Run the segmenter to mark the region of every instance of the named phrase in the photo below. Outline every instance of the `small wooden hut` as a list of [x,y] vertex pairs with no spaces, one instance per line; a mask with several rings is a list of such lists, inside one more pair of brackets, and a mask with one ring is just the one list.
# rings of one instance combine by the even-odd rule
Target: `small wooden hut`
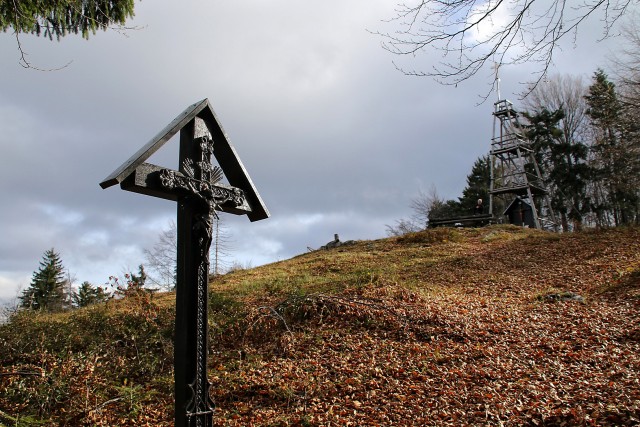
[[531,205],[526,200],[519,197],[516,197],[508,206],[502,214],[507,217],[510,224],[535,228],[535,221]]

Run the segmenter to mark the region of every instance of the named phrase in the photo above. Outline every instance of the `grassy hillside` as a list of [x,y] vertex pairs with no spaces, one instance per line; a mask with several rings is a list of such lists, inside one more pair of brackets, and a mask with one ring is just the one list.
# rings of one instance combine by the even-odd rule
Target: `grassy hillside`
[[[640,229],[630,228],[560,235],[511,227],[491,227],[480,229],[437,229],[396,238],[358,242],[350,246],[304,254],[286,261],[222,276],[211,283],[210,376],[216,409],[216,426],[270,426],[573,425],[638,425],[640,421]],[[19,313],[0,329],[0,425],[170,426],[172,414],[172,354],[173,294],[136,294],[105,304],[58,315]]]

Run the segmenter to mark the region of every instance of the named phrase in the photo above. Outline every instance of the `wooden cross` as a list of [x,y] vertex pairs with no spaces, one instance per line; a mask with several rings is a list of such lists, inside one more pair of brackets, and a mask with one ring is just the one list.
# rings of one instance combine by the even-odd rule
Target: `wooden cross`
[[[207,99],[189,107],[128,160],[99,184],[103,189],[119,183],[122,189],[178,202],[177,217],[177,265],[174,361],[175,395],[175,427],[208,427],[213,425],[214,404],[209,395],[210,384],[207,375],[208,335],[208,292],[209,250],[212,239],[212,222],[218,211],[248,216],[251,222],[267,218],[269,214],[246,171],[228,140]],[[173,170],[143,162],[180,130],[179,171]],[[224,175],[231,185],[224,185],[219,182]],[[220,166],[214,166],[211,161],[212,154]]]

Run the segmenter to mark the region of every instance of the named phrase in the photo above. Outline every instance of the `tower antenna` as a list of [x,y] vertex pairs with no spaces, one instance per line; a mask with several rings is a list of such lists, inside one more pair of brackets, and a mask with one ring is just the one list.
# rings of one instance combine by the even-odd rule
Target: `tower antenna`
[[499,73],[500,63],[496,62],[495,64],[494,62],[495,76],[495,82],[497,94],[497,101],[501,101],[500,84],[500,80]]

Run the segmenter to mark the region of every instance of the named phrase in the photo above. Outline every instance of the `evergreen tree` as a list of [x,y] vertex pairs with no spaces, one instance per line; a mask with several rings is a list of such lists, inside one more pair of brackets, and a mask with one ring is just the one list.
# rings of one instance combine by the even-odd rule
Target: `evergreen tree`
[[147,275],[142,264],[139,265],[138,273],[136,274],[132,272],[124,276],[127,277],[127,275],[129,280],[128,283],[129,289],[142,289],[144,286],[147,279]]
[[40,310],[56,311],[66,308],[67,304],[65,296],[65,286],[66,282],[65,278],[64,269],[59,255],[53,248],[46,251],[40,264],[40,268],[34,272],[30,286],[24,291],[20,298],[22,307]]
[[594,207],[602,218],[607,211],[611,213],[615,225],[628,224],[637,220],[639,199],[638,188],[638,176],[639,162],[633,136],[633,129],[625,119],[623,107],[618,98],[614,83],[610,81],[603,70],[598,70],[594,75],[592,84],[589,88],[589,92],[585,97],[589,107],[587,112],[595,131],[595,140],[593,144],[595,178],[602,184],[604,196]]
[[138,267],[138,274],[131,273],[131,282],[134,286],[139,288],[143,288],[145,283],[147,280],[147,274],[144,270],[144,265],[140,264]]
[[[478,199],[482,200],[484,205],[487,205],[489,198],[490,174],[490,165],[488,156],[486,155],[480,157],[475,161],[470,174],[467,177],[467,184],[462,193],[462,197],[459,198],[460,206],[461,211],[467,213],[480,213],[474,211],[477,204]],[[486,213],[486,209],[481,213]]]
[[42,34],[50,39],[62,37],[70,33],[76,34],[81,33],[84,38],[88,38],[90,33],[95,34],[98,29],[106,30],[110,25],[123,25],[127,19],[134,15],[134,0],[20,0],[16,1],[0,1],[0,29],[6,32],[10,27],[17,33],[30,33],[38,35]]
[[78,307],[85,307],[97,303],[106,301],[108,299],[108,295],[102,287],[94,288],[89,282],[85,281],[81,285],[77,292],[74,292],[72,298],[74,304]]
[[445,200],[438,195],[436,187],[432,185],[428,192],[420,191],[418,196],[411,201],[411,208],[413,211],[411,218],[397,220],[395,226],[386,225],[387,229],[387,235],[392,236],[400,236],[405,234],[422,230],[427,227],[430,220],[459,216],[459,203],[452,200]]
[[460,202],[453,200],[447,200],[441,203],[437,204],[432,207],[428,214],[429,221],[433,220],[453,218],[468,215],[468,212],[463,212]]
[[593,124],[602,131],[601,143],[615,144],[619,137],[620,132],[619,119],[620,119],[621,105],[618,99],[614,83],[609,80],[607,75],[601,68],[594,73],[592,85],[588,88],[588,93],[585,97],[589,106],[587,113]]
[[523,113],[524,117],[528,120],[529,124],[523,126],[525,131],[524,136],[532,142],[532,146],[539,166],[544,177],[546,186],[550,194],[552,209],[561,215],[562,226],[564,231],[569,231],[569,220],[573,221],[577,228],[581,227],[584,215],[589,209],[590,204],[586,192],[587,183],[591,177],[591,171],[586,162],[588,151],[587,145],[579,141],[567,139],[560,122],[566,117],[562,108],[552,111],[543,108],[538,111]]

